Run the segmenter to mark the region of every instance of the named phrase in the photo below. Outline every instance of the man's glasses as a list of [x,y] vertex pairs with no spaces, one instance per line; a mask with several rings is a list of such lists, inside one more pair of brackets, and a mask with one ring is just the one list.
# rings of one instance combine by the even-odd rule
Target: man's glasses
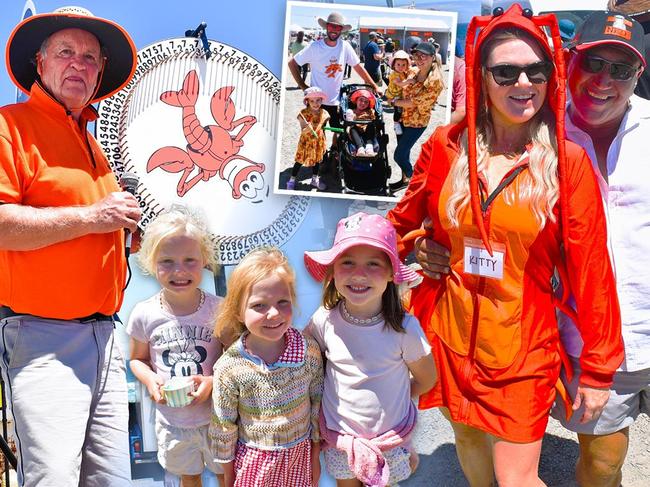
[[622,81],[626,81],[631,79],[635,75],[639,68],[633,66],[625,63],[621,63],[611,62],[601,58],[584,54],[581,57],[581,68],[585,71],[594,74],[601,73],[607,66],[610,75],[613,80]]
[[546,61],[544,61],[522,66],[509,64],[502,64],[484,68],[491,73],[494,80],[498,85],[505,86],[514,85],[519,79],[522,72],[524,72],[531,83],[540,84],[548,82],[553,69],[553,64]]

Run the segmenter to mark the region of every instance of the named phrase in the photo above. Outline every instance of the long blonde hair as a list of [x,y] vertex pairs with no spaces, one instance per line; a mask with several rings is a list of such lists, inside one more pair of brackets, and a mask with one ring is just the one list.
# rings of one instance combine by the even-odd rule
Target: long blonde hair
[[[503,194],[505,201],[509,204],[514,204],[516,197],[529,202],[533,213],[542,228],[548,219],[555,222],[553,208],[559,197],[557,142],[555,136],[555,118],[546,101],[542,107],[527,124],[528,138],[532,147],[529,153],[528,171],[524,171],[520,176],[521,181],[519,194],[515,194],[512,187],[505,188]],[[470,204],[469,185],[468,150],[467,128],[461,136],[460,144],[461,148],[459,156],[450,171],[452,186],[452,193],[446,204],[446,215],[453,226],[459,227],[459,212]],[[477,166],[479,173],[484,169],[489,159],[489,148],[494,142],[494,132],[487,101],[485,79],[487,71],[482,68],[482,86],[477,117]],[[510,39],[533,39],[530,35],[518,28],[498,30],[484,42],[481,51],[481,65],[485,66],[488,55],[496,43]]]
[[225,346],[229,346],[237,340],[246,329],[243,319],[244,310],[253,285],[273,275],[279,276],[286,284],[290,292],[291,300],[293,306],[296,297],[295,286],[295,275],[286,257],[279,249],[272,247],[267,247],[254,250],[247,254],[235,268],[228,281],[226,297],[220,306],[216,321],[214,333]]

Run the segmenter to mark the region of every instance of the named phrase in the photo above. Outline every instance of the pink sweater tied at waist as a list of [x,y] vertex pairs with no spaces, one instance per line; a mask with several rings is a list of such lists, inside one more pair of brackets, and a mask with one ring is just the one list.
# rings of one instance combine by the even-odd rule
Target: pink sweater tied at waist
[[349,469],[354,473],[355,477],[369,487],[384,487],[388,484],[389,474],[389,467],[382,452],[396,447],[408,441],[413,431],[417,415],[417,409],[411,401],[408,414],[396,427],[372,439],[361,438],[353,435],[332,430],[327,427],[322,409],[319,420],[321,437],[324,443],[324,448],[334,447],[347,453]]

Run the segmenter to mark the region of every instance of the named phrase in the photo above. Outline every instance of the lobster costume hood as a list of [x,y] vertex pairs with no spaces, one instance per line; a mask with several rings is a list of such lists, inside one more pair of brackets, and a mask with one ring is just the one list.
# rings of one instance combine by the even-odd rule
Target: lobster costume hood
[[[560,192],[560,209],[565,210],[567,194],[562,182],[566,166],[565,133],[564,123],[566,99],[565,81],[566,77],[565,63],[559,28],[554,13],[534,17],[529,9],[523,10],[519,4],[513,4],[505,13],[502,8],[497,8],[492,16],[473,17],[467,30],[466,45],[466,119],[468,131],[468,156],[471,202],[471,208],[485,246],[492,255],[492,250],[482,216],[478,183],[476,139],[476,124],[481,94],[481,60],[482,48],[486,40],[494,31],[509,28],[514,28],[524,31],[537,41],[548,57],[554,64],[554,69],[549,80],[546,101],[555,116]],[[541,27],[548,27],[551,33],[554,51],[549,50],[546,36]],[[562,224],[565,241],[567,224]],[[477,29],[481,29],[475,44],[474,42]],[[567,211],[560,211],[564,218]]]

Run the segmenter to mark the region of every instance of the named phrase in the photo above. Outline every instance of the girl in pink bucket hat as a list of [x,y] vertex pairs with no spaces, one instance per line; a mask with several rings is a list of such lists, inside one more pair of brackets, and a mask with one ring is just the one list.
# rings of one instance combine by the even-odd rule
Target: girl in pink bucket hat
[[326,97],[325,93],[318,87],[313,86],[304,90],[304,100],[305,108],[300,111],[297,118],[300,125],[301,131],[295,156],[295,163],[292,169],[291,176],[285,189],[291,190],[295,189],[297,175],[302,166],[311,167],[312,171],[311,185],[320,190],[326,189],[325,184],[320,180],[319,173],[320,164],[326,151],[326,140],[323,128],[329,119],[329,114],[321,106]]
[[323,304],[312,317],[305,331],[319,343],[327,360],[320,423],[326,468],[336,480],[357,479],[365,485],[380,486],[392,485],[409,477],[417,465],[417,456],[410,446],[410,437],[416,420],[416,409],[411,399],[431,389],[435,381],[435,368],[430,347],[417,320],[404,312],[396,284],[415,282],[419,275],[399,261],[396,244],[396,232],[391,223],[381,216],[358,213],[339,221],[333,247],[323,251],[305,252],[304,259],[308,271],[317,281],[324,281]]

